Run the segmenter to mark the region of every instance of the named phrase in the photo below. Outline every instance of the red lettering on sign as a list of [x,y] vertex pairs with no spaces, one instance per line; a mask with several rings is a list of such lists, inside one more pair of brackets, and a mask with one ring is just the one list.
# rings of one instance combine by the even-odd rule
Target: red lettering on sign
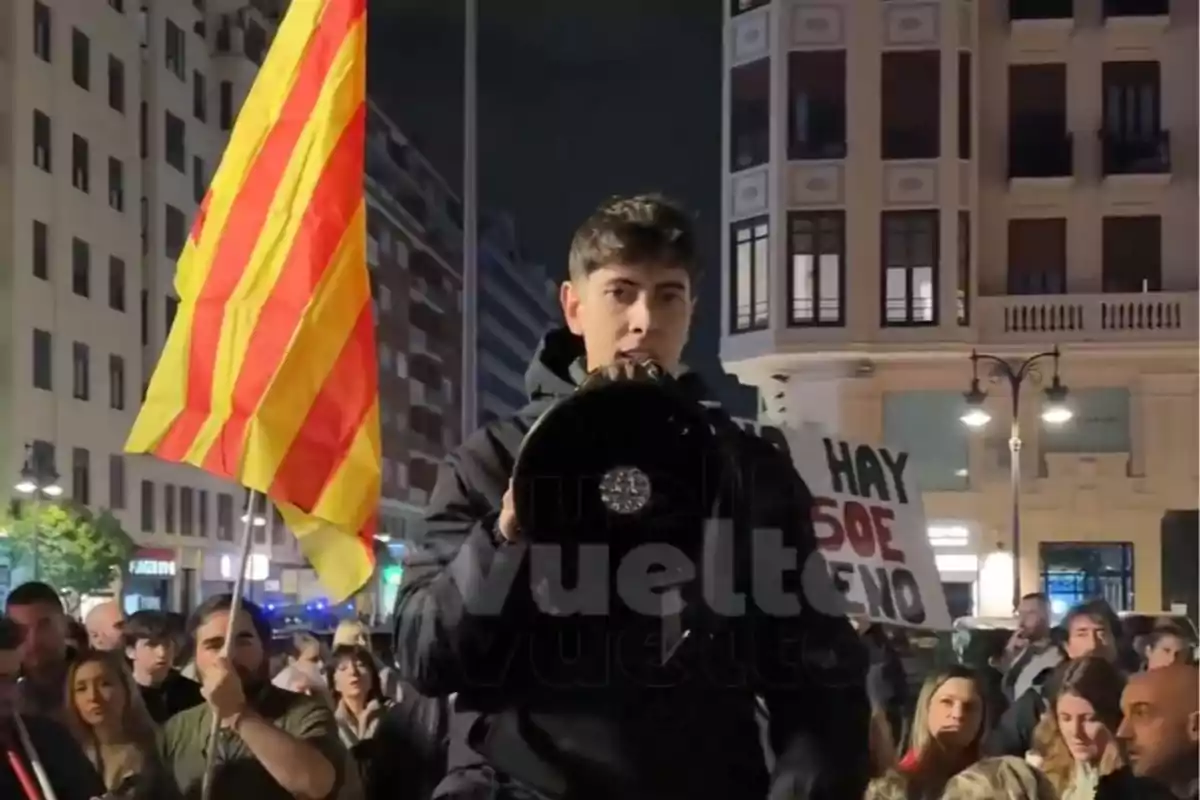
[[895,518],[892,510],[884,506],[866,505],[854,500],[846,501],[842,506],[836,498],[818,497],[814,499],[812,514],[818,548],[825,551],[838,552],[848,542],[854,553],[861,558],[872,558],[878,553],[882,560],[897,563],[905,563],[905,553],[894,546],[891,525]]

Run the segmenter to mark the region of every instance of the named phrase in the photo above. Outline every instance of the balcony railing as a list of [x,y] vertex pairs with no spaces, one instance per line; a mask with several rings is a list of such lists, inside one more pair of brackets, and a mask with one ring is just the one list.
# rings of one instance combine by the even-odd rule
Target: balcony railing
[[1171,170],[1170,136],[1168,131],[1161,131],[1133,136],[1126,133],[1117,133],[1101,130],[1098,134],[1101,143],[1102,157],[1102,168],[1104,176],[1121,175],[1154,175],[1169,174]]
[[1009,144],[1009,178],[1048,178],[1069,177],[1073,175],[1073,140],[1071,135],[1062,132],[1052,133],[1021,132],[1020,123],[1016,123],[1014,132]]
[[1159,292],[1131,294],[1073,294],[1059,295],[982,297],[978,299],[980,336],[986,343],[996,343],[1052,340],[1056,343],[1193,341],[1197,340],[1197,292]]
[[1170,14],[1170,0],[1104,0],[1103,11],[1105,18],[1166,16]]
[[1009,21],[1064,19],[1072,19],[1074,15],[1074,0],[1009,0]]

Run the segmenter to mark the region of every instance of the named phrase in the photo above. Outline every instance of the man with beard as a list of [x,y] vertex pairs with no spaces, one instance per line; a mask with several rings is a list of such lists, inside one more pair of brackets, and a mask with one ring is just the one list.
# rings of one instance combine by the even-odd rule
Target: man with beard
[[1005,648],[1006,666],[1003,683],[1003,690],[1008,701],[1012,702],[1019,698],[1049,671],[1064,659],[1062,652],[1051,638],[1050,609],[1046,595],[1041,593],[1031,593],[1022,597],[1017,610],[1018,626]]
[[1181,800],[1195,800],[1198,796],[1198,759],[1200,755],[1200,671],[1193,665],[1175,664],[1132,676],[1121,697],[1123,720],[1116,734],[1126,749],[1131,772],[1146,784],[1128,793],[1131,799],[1171,798]]
[[23,637],[21,648],[21,708],[25,713],[49,716],[62,721],[64,710],[64,688],[68,659],[67,634],[68,622],[61,599],[53,588],[43,582],[28,582],[19,586],[8,595],[6,602],[6,615],[20,627]]
[[175,632],[167,615],[161,611],[141,610],[131,615],[124,625],[125,652],[130,664],[132,675],[139,688],[148,711],[155,722],[161,724],[179,712],[202,704],[204,700],[198,684],[182,676],[173,666],[176,654]]
[[[709,409],[714,426],[733,427],[723,412],[710,406],[700,381],[680,363],[691,320],[700,266],[690,214],[658,195],[615,198],[596,210],[574,235],[560,299],[567,327],[547,334],[525,377],[531,403],[512,418],[496,420],[469,438],[443,465],[427,509],[430,530],[424,548],[413,547],[397,602],[397,666],[402,678],[428,697],[454,697],[445,778],[433,795],[440,798],[514,800],[549,797],[689,800],[779,797],[830,800],[863,796],[868,772],[869,707],[865,690],[866,654],[845,616],[824,612],[836,607],[811,526],[812,497],[787,456],[756,435],[737,431],[724,440],[753,494],[734,547],[753,550],[759,533],[781,532],[792,569],[780,569],[784,592],[798,601],[796,610],[764,609],[748,595],[745,614],[727,618],[744,675],[729,681],[695,670],[665,686],[643,677],[656,653],[612,653],[616,666],[600,680],[545,678],[541,669],[571,670],[556,635],[567,622],[539,610],[530,585],[525,544],[515,514],[510,476],[521,440],[541,413],[593,375],[639,375],[651,361],[673,376],[675,388]],[[477,613],[473,606],[493,574],[517,574],[496,614]],[[767,773],[755,698],[762,697],[768,714],[773,774]],[[719,645],[703,633],[695,651],[713,658]],[[812,568],[813,584],[799,587],[800,566]]]
[[174,715],[161,730],[160,747],[163,764],[171,772],[185,800],[200,797],[210,731],[214,715],[219,722],[212,796],[261,800],[325,800],[336,796],[341,786],[346,757],[331,710],[311,698],[274,687],[269,683],[265,645],[271,638],[271,630],[258,605],[244,600],[235,621],[228,653],[224,652],[233,597],[227,594],[214,596],[197,608],[188,625],[196,650],[195,663],[206,703]]

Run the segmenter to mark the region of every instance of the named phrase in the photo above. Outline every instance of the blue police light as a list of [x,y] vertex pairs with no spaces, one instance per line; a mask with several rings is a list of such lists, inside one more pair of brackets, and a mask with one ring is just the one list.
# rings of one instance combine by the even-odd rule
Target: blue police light
[[270,603],[266,605],[266,607],[268,611],[272,611],[272,613],[275,609],[275,605]]

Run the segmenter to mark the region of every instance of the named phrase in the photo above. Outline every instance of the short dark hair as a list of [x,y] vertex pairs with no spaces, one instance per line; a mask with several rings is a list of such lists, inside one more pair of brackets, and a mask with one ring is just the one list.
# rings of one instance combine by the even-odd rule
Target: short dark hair
[[368,648],[357,645],[339,645],[333,649],[327,665],[325,678],[329,688],[334,697],[339,698],[335,686],[334,676],[341,662],[348,660],[356,660],[362,664],[370,676],[372,687],[368,696],[368,700],[377,700],[382,702],[385,698],[384,689],[378,665],[374,656]]
[[571,243],[568,260],[570,279],[580,279],[606,265],[617,264],[632,266],[655,265],[677,267],[686,271],[694,279],[700,275],[693,219],[681,206],[659,194],[643,194],[630,197],[614,197],[599,206],[576,231]]
[[1082,619],[1087,619],[1103,625],[1108,631],[1110,635],[1116,636],[1119,631],[1114,631],[1111,621],[1107,615],[1093,604],[1089,602],[1071,608],[1063,619],[1062,629],[1069,634],[1076,621]]
[[54,588],[45,583],[37,581],[31,581],[19,585],[8,594],[6,601],[6,609],[23,606],[44,605],[51,606],[64,613],[65,609],[61,597]]
[[[206,622],[209,617],[218,612],[231,610],[233,603],[233,595],[228,593],[211,596],[194,610],[188,621],[187,634],[190,641],[195,642],[195,635],[198,628]],[[272,640],[272,628],[261,608],[253,602],[244,598],[241,602],[241,610],[249,615],[256,632],[264,647],[270,647]]]
[[147,641],[153,644],[169,642],[174,642],[176,632],[175,627],[165,612],[148,609],[136,611],[125,620],[122,632],[125,646],[133,647],[140,641]]
[[23,631],[17,623],[9,618],[5,617],[0,617],[0,651],[11,651],[17,649],[22,643],[24,636]]
[[1048,598],[1046,594],[1042,592],[1031,592],[1021,596],[1021,601],[1037,601],[1043,604],[1048,604]]

